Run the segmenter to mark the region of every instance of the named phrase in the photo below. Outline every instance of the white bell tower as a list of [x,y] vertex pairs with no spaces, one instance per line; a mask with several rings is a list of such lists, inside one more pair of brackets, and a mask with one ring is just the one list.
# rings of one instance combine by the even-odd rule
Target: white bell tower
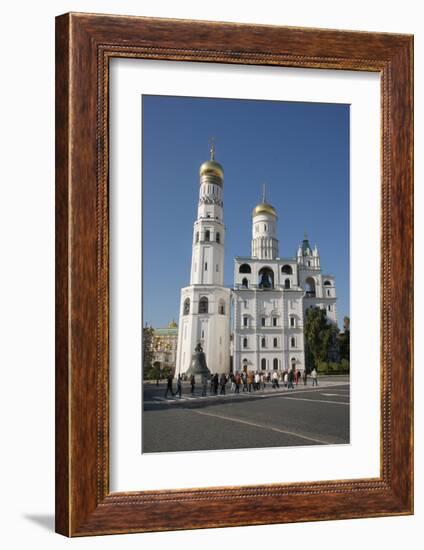
[[223,285],[224,248],[225,236],[225,227],[223,223],[223,169],[215,160],[215,148],[212,142],[210,150],[210,160],[203,163],[200,168],[200,184],[197,221],[194,222],[192,259],[190,285],[203,284]]
[[251,253],[253,258],[262,259],[276,259],[279,254],[279,245],[277,237],[277,214],[274,208],[266,200],[266,192],[264,183],[263,187],[262,202],[257,205],[252,212],[252,234]]
[[181,290],[179,329],[176,368],[176,374],[183,374],[189,369],[195,347],[200,343],[206,355],[207,366],[212,373],[230,372],[230,290],[224,287],[224,261],[225,227],[223,221],[223,192],[224,172],[222,167],[215,159],[215,146],[212,140],[210,148],[210,159],[201,165],[199,173],[199,195],[197,219],[194,224],[193,233],[190,285]]

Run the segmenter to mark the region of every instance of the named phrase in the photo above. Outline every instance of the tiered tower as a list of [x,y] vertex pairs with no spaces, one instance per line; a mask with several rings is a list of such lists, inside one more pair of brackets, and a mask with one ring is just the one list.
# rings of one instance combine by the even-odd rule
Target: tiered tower
[[267,371],[297,369],[303,372],[304,364],[303,307],[302,308],[303,290],[298,283],[298,266],[295,258],[280,258],[279,253],[279,244],[277,236],[277,213],[275,208],[267,201],[264,188],[261,201],[252,211],[252,230],[251,257],[235,257],[235,264],[233,298],[234,307],[233,320],[233,371]]
[[337,325],[336,296],[335,277],[330,274],[323,274],[320,265],[320,256],[316,243],[313,249],[310,244],[306,233],[302,243],[298,248],[297,255],[297,260],[299,275],[299,284],[305,291],[303,303],[305,316],[308,308],[318,307],[325,309],[328,320]]
[[194,224],[193,233],[190,285],[181,290],[180,314],[176,374],[183,374],[188,370],[195,347],[200,343],[206,355],[207,366],[212,373],[229,372],[230,364],[230,290],[224,287],[224,262],[225,228],[223,220],[223,194],[224,172],[222,167],[215,159],[215,147],[212,141],[210,149],[210,158],[200,166],[199,177],[199,198],[197,219]]

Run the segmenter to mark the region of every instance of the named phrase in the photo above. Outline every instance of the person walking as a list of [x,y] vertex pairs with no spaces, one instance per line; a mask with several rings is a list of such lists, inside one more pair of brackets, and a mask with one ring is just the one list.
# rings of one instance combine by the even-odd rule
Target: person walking
[[235,390],[235,377],[233,373],[230,373],[229,378],[230,384],[231,382],[230,389],[234,394]]
[[195,377],[193,373],[190,378],[191,392],[191,394],[194,394],[195,386]]
[[226,387],[227,379],[226,375],[223,373],[222,372],[220,379],[220,395],[225,395],[225,391]]
[[291,369],[288,374],[288,384],[287,388],[290,389],[294,389],[295,373],[294,369]]
[[243,386],[242,388],[242,392],[248,391],[248,380],[246,372],[243,372],[242,375],[242,382]]
[[235,393],[239,394],[240,393],[240,389],[241,379],[240,375],[237,371],[236,374],[234,378],[235,388]]
[[218,390],[219,380],[218,373],[215,373],[215,374],[213,378],[213,389],[214,395],[216,395],[218,394]]
[[181,399],[182,395],[182,377],[179,373],[177,380],[177,390],[175,393],[176,396],[178,394]]
[[207,390],[208,380],[207,376],[204,376],[202,382],[202,397],[206,396],[207,394]]
[[167,379],[167,386],[165,394],[165,398],[167,398],[168,394],[169,391],[173,397],[174,396],[173,387],[173,377],[170,373]]
[[260,376],[258,372],[255,373],[254,382],[254,389],[255,391],[260,389]]
[[315,366],[311,373],[312,383],[312,387],[317,386],[318,386],[318,379],[317,372],[315,368]]
[[307,386],[307,374],[306,367],[303,373],[303,382],[304,386]]
[[279,388],[279,384],[278,375],[277,371],[274,371],[272,375],[272,386],[275,390],[275,388]]
[[283,375],[283,379],[284,385],[287,389],[288,383],[288,373],[286,370]]
[[248,393],[249,392],[251,392],[253,388],[254,380],[254,375],[252,371],[250,371],[247,376]]

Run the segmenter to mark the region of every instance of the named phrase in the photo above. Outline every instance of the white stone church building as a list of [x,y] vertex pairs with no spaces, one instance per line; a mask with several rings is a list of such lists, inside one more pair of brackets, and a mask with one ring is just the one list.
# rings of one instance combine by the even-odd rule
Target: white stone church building
[[266,201],[265,192],[260,203],[252,211],[252,224],[251,257],[235,257],[234,274],[234,284],[232,289],[224,287],[224,263],[225,229],[223,215],[223,190],[224,172],[222,167],[215,159],[215,153],[213,145],[209,159],[200,166],[200,187],[197,219],[194,224],[190,284],[181,290],[178,343],[177,349],[176,374],[183,374],[188,370],[195,346],[200,342],[206,355],[207,365],[211,372],[230,373],[230,365],[233,371],[265,371],[297,369],[303,371],[305,367],[304,322],[306,311],[309,307],[320,307],[326,310],[328,321],[336,323],[336,293],[334,276],[322,274],[317,246],[312,249],[306,236],[298,249],[295,257],[283,258],[279,256],[279,245],[277,227],[277,211]]

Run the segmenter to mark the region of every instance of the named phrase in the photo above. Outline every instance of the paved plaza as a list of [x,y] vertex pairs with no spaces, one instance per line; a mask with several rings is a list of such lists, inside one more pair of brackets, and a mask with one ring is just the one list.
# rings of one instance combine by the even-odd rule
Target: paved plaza
[[306,387],[301,383],[292,390],[281,387],[274,390],[269,383],[265,389],[237,394],[232,393],[228,382],[225,396],[209,394],[202,397],[200,385],[191,395],[189,383],[183,383],[182,397],[165,397],[166,384],[144,383],[143,452],[158,452],[231,449],[271,447],[343,444],[349,443],[350,386],[348,376],[321,376],[318,387],[312,388],[310,379]]

